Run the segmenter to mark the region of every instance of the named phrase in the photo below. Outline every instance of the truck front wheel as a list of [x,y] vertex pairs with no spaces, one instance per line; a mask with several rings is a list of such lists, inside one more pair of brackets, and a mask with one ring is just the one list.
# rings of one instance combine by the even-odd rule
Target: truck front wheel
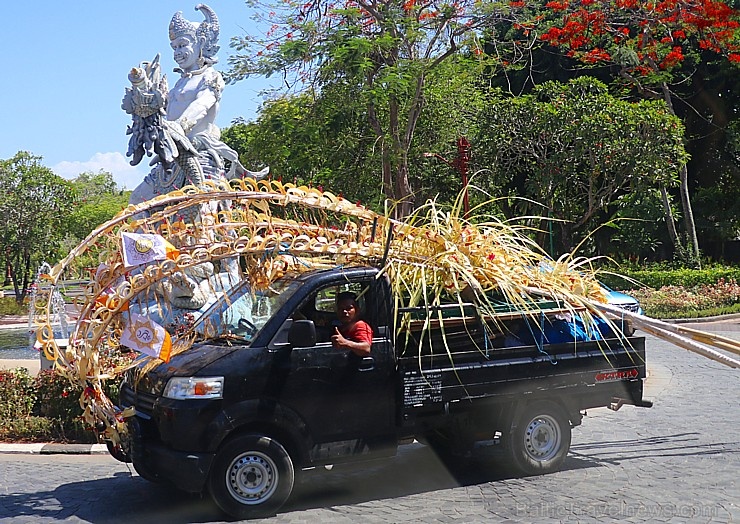
[[226,513],[238,519],[259,518],[273,515],[289,497],[293,487],[295,475],[292,461],[285,449],[280,443],[267,436],[250,434],[236,437],[225,444],[215,457],[209,477],[209,491],[216,504]]
[[565,459],[569,450],[571,439],[571,428],[567,417],[564,411],[558,404],[547,401],[541,401],[528,404],[516,419],[516,423],[512,430],[508,449],[511,461],[520,472],[529,475],[543,474],[557,471]]

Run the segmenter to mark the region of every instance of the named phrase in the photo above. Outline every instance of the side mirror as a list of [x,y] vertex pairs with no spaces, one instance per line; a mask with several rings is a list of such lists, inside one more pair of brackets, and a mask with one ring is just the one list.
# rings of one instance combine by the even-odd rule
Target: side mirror
[[315,323],[311,320],[295,320],[293,322],[288,335],[288,340],[291,345],[295,347],[311,347],[316,345],[317,337]]

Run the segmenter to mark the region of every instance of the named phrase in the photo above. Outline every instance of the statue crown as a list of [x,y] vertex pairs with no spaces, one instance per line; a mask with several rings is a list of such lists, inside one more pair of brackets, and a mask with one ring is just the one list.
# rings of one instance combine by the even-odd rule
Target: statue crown
[[200,37],[204,37],[204,43],[202,51],[203,56],[207,63],[213,63],[218,62],[215,56],[219,49],[218,42],[220,27],[218,19],[214,11],[208,6],[204,4],[199,4],[194,8],[198,11],[201,11],[205,18],[200,24],[186,20],[181,11],[175,13],[169,25],[169,38],[172,41],[180,37],[187,36],[195,42]]
[[180,10],[174,14],[169,26],[169,37],[171,41],[184,36],[188,36],[194,40],[198,29],[198,24],[189,21],[184,18],[182,12]]

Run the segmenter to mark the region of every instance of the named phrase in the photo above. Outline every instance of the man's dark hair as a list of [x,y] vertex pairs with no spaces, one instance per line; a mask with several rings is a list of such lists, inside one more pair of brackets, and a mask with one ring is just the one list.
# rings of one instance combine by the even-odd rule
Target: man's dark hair
[[341,301],[350,299],[351,300],[356,304],[357,304],[357,297],[355,293],[349,291],[339,292],[336,299],[338,304]]

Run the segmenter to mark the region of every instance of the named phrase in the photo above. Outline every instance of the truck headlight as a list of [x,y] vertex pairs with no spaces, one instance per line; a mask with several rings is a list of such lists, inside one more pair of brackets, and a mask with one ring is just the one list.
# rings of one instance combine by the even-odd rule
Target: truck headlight
[[224,377],[173,377],[168,382],[165,388],[163,396],[172,399],[218,399],[222,398]]

